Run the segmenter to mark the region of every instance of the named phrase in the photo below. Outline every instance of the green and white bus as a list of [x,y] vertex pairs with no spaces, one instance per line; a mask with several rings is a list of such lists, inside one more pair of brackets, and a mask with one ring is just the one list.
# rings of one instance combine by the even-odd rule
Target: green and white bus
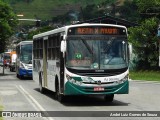
[[115,94],[129,94],[129,84],[128,80],[129,70],[129,54],[127,36],[127,30],[125,26],[116,25],[108,24],[90,24],[86,23],[84,24],[71,25],[56,29],[33,36],[33,80],[39,83],[41,92],[44,92],[45,89],[48,89],[54,92],[57,99],[62,102],[66,96],[71,95],[103,95],[106,101],[112,102]]

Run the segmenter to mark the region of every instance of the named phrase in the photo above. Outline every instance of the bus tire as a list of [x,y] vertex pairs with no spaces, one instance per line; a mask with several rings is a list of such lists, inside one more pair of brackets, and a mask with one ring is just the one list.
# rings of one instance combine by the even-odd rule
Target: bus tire
[[19,77],[22,81],[24,78],[22,75],[19,75]]
[[105,95],[104,98],[106,102],[113,102],[114,96],[114,94],[109,94],[111,95]]
[[43,75],[39,74],[39,89],[41,93],[45,93],[45,90],[42,85],[42,76]]
[[10,68],[10,72],[13,72],[11,66]]
[[17,73],[16,75],[17,79],[19,77]]
[[65,100],[65,96],[61,94],[60,93],[59,84],[57,79],[56,81],[56,85],[55,83],[56,87],[55,85],[56,89],[55,97],[59,102],[63,103]]

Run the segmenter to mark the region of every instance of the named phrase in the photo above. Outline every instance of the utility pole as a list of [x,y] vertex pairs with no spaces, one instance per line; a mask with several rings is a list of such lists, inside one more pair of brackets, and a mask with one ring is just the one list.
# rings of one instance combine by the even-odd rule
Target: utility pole
[[4,72],[5,66],[3,62],[3,64],[3,74],[4,76]]

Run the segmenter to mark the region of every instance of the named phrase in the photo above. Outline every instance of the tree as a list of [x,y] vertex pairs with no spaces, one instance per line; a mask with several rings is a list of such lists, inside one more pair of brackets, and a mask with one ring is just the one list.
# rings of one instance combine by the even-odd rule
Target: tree
[[119,6],[118,11],[120,15],[120,16],[118,17],[123,18],[130,21],[137,23],[139,21],[140,17],[139,12],[137,10],[138,8],[136,0],[131,0],[133,1],[127,0],[123,2],[125,3],[121,6]]
[[153,67],[158,67],[158,41],[157,32],[157,28],[159,21],[157,18],[149,18],[151,19],[147,19],[141,23],[141,26],[133,27],[132,27],[128,30],[130,31],[129,40],[134,46],[134,52],[136,55],[135,60],[137,69],[151,69]]
[[160,20],[160,0],[137,0],[137,4],[139,13],[141,14],[142,20],[147,19],[153,17],[159,18]]
[[149,11],[149,9],[160,5],[160,0],[137,0],[138,11],[141,13],[143,12],[147,12],[148,9]]
[[3,53],[7,45],[7,42],[9,41],[7,41],[9,37],[13,34],[14,30],[14,28],[17,24],[16,16],[13,12],[10,6],[7,4],[1,1],[0,2],[0,54],[2,51]]
[[136,56],[134,60],[134,61],[136,64],[137,69],[147,69],[158,68],[158,49],[159,42],[158,44],[157,30],[159,22],[159,16],[158,12],[156,13],[151,13],[151,9],[152,10],[156,8],[157,11],[157,9],[160,4],[160,0],[135,0],[136,4],[138,7],[137,11],[139,12],[140,17],[139,21],[142,21],[138,24],[140,24],[140,26],[130,28],[129,30],[130,32],[129,36],[129,40],[132,44],[134,47],[134,53]]

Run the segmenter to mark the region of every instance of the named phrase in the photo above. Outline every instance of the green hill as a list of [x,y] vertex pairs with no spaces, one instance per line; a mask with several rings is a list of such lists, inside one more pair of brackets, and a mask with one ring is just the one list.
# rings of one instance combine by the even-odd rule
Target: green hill
[[71,10],[74,11],[80,11],[80,8],[90,4],[97,4],[97,6],[103,2],[107,2],[106,1],[110,2],[114,1],[113,2],[116,0],[3,0],[8,3],[9,3],[17,15],[18,14],[22,14],[24,15],[23,18],[32,19],[37,18],[42,20],[51,19],[56,16],[59,15],[65,14],[67,12]]

